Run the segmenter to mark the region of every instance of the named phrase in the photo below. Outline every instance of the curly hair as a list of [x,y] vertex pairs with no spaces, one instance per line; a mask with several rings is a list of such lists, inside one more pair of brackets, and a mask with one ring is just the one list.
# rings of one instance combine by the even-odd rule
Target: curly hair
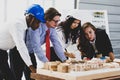
[[60,23],[59,26],[62,26],[63,31],[64,31],[66,42],[67,43],[68,43],[68,39],[71,37],[73,45],[75,42],[76,44],[76,39],[79,37],[81,28],[81,20],[80,22],[78,26],[79,27],[74,28],[76,29],[71,29],[71,27],[72,23],[76,20],[79,20],[73,17],[70,17],[66,19],[66,21]]

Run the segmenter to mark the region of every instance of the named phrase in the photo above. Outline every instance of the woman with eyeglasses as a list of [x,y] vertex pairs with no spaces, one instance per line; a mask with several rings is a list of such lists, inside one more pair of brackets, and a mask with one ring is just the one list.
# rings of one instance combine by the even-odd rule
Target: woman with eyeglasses
[[[77,49],[77,41],[80,34],[81,24],[81,20],[78,19],[72,16],[68,15],[66,18],[66,20],[58,24],[60,25],[56,28],[58,35],[58,37],[62,45],[62,47],[66,55],[67,56],[71,58],[76,58],[78,60],[82,59],[81,58],[80,53]],[[52,58],[53,56],[52,60],[54,60],[52,61],[59,60],[59,59],[56,55],[53,48],[51,48],[52,50],[51,49],[52,53],[51,51],[52,54]]]

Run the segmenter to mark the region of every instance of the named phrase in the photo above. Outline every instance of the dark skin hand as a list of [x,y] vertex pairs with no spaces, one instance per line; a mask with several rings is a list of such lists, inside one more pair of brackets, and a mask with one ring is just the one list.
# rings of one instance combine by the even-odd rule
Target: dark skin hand
[[30,65],[29,67],[32,73],[36,73],[36,70],[33,65]]

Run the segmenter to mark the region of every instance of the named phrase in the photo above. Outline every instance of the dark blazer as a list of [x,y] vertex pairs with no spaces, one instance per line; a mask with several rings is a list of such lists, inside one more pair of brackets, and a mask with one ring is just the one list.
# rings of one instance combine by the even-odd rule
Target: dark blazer
[[[105,30],[100,29],[96,29],[95,35],[96,33],[96,39],[95,44],[98,51],[98,53],[102,53],[103,56],[108,56],[109,52],[113,52],[112,46],[109,38],[105,31]],[[81,47],[81,51],[85,53],[82,57],[86,57],[90,59],[94,57],[95,56],[95,52],[93,48],[92,44],[90,44],[90,42],[86,39],[84,40],[87,40],[82,43],[83,45]]]

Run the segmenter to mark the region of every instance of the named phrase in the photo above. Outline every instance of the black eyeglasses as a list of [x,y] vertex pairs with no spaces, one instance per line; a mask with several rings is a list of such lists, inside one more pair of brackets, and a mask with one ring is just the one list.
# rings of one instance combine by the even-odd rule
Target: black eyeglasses
[[52,19],[52,22],[53,20],[56,24],[57,23],[61,20],[56,20]]

